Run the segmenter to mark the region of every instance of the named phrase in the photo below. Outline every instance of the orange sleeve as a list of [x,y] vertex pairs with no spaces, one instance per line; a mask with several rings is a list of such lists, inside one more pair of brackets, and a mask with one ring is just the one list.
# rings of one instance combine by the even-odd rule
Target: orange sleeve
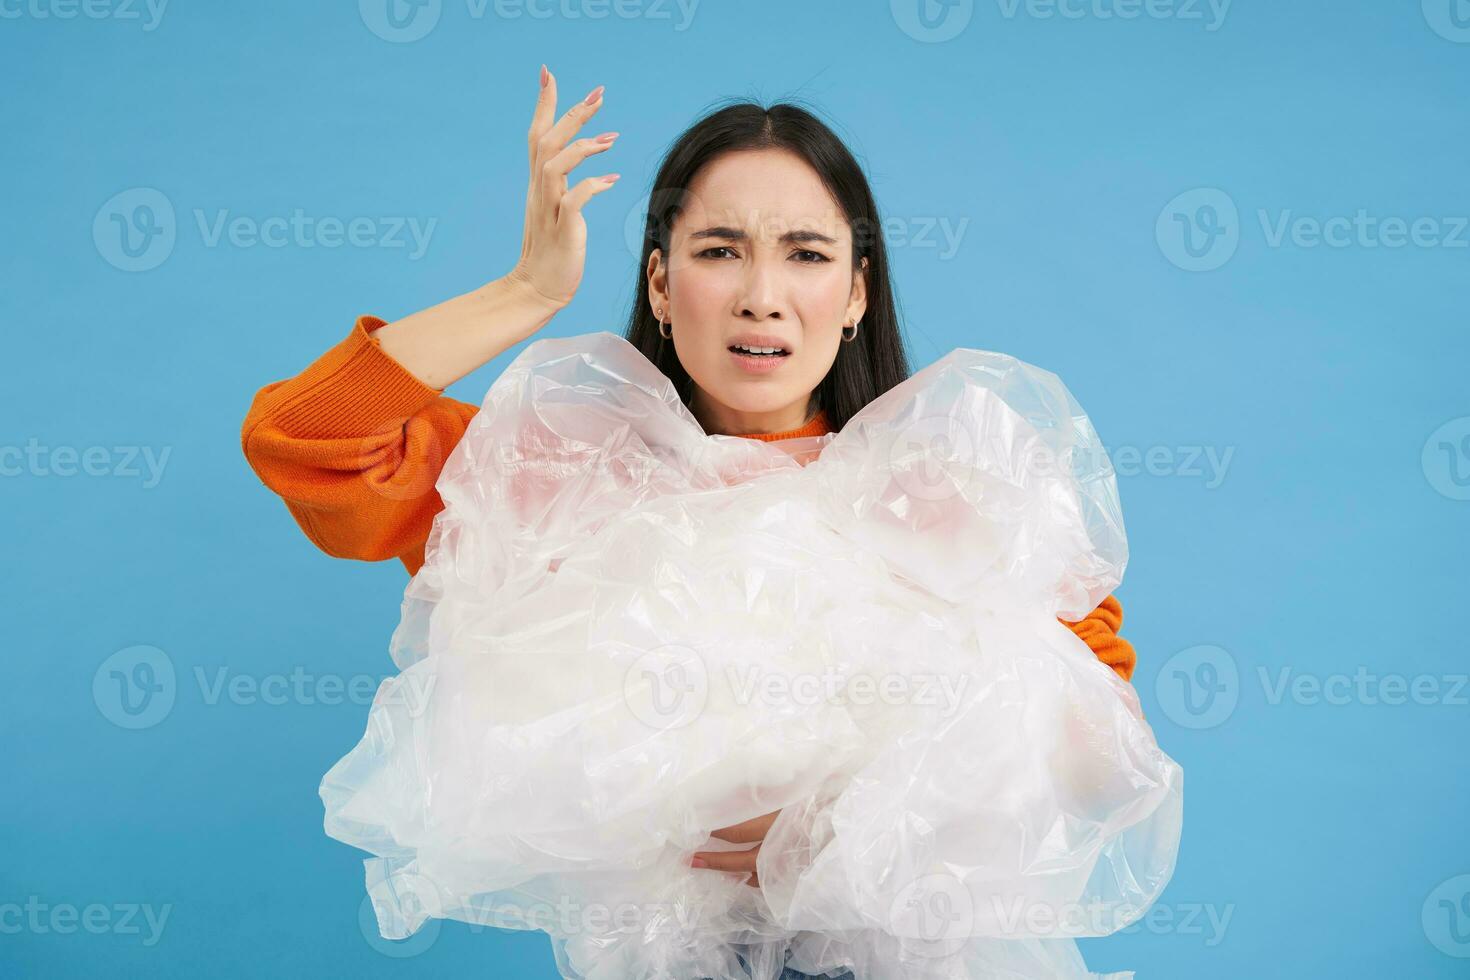
[[1102,662],[1116,671],[1123,680],[1130,681],[1136,662],[1136,655],[1132,644],[1116,633],[1121,627],[1123,615],[1121,604],[1115,596],[1110,594],[1094,610],[1081,620],[1074,622],[1059,620],[1083,640]]
[[369,561],[399,558],[413,575],[424,562],[423,552],[434,517],[444,506],[434,486],[445,460],[478,408],[454,399],[423,382],[383,351],[371,333],[386,323],[381,318],[365,315],[358,317],[350,334],[294,377],[268,384],[256,393],[243,422],[241,437],[244,456],[261,481],[280,498],[308,538],[327,555]]

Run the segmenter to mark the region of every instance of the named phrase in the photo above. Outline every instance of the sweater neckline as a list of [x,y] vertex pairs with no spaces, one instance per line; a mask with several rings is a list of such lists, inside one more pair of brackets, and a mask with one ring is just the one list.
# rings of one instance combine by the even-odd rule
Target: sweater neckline
[[812,419],[800,426],[793,429],[769,433],[756,433],[740,434],[744,438],[749,438],[768,442],[794,438],[826,435],[830,430],[825,410],[819,410]]

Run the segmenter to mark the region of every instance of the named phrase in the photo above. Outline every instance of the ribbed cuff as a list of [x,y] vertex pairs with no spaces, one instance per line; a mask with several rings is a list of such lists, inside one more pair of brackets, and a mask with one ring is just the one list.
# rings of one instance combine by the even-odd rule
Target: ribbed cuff
[[381,318],[365,314],[358,317],[350,334],[318,359],[309,369],[315,379],[274,415],[276,423],[288,436],[317,439],[364,436],[404,422],[444,393],[425,383],[382,350],[372,332],[386,324]]

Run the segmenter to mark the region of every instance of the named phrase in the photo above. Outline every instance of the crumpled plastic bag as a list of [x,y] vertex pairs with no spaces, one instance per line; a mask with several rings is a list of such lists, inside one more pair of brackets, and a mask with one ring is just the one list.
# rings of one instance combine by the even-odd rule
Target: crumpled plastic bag
[[[1106,935],[1139,919],[1171,878],[1182,826],[1182,770],[1158,746],[1133,691],[1057,618],[1082,619],[1120,582],[1128,555],[1113,469],[1089,421],[1057,376],[1002,354],[958,348],[869,403],[836,434],[771,442],[705,433],[666,378],[623,337],[600,332],[532,342],[496,380],[436,482],[443,501],[389,647],[400,672],[379,687],[362,740],[321,781],[327,834],[370,852],[366,878],[383,937],[406,938],[431,917],[548,932],[562,976],[592,980],[775,980],[785,966],[816,974],[852,969],[858,979],[1088,976],[1074,937]],[[710,832],[780,809],[758,857],[758,889],[741,874],[688,867],[693,851],[738,849]]]

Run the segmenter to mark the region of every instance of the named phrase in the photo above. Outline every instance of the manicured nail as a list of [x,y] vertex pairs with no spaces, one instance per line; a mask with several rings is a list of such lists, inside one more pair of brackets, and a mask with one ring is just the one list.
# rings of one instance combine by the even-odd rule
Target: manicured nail
[[548,80],[548,72],[546,67],[543,62],[540,69],[540,87],[544,89],[546,87]]
[[692,857],[690,863],[692,868],[707,868],[708,865],[704,858],[697,857]]
[[619,179],[620,175],[619,173],[614,173],[603,176],[604,181],[611,183]]
[[585,104],[590,105],[597,101],[598,97],[605,87],[604,85],[599,85],[589,93],[585,100]]
[[619,135],[619,131],[612,131],[601,134],[595,138],[595,142],[605,143],[609,143]]

